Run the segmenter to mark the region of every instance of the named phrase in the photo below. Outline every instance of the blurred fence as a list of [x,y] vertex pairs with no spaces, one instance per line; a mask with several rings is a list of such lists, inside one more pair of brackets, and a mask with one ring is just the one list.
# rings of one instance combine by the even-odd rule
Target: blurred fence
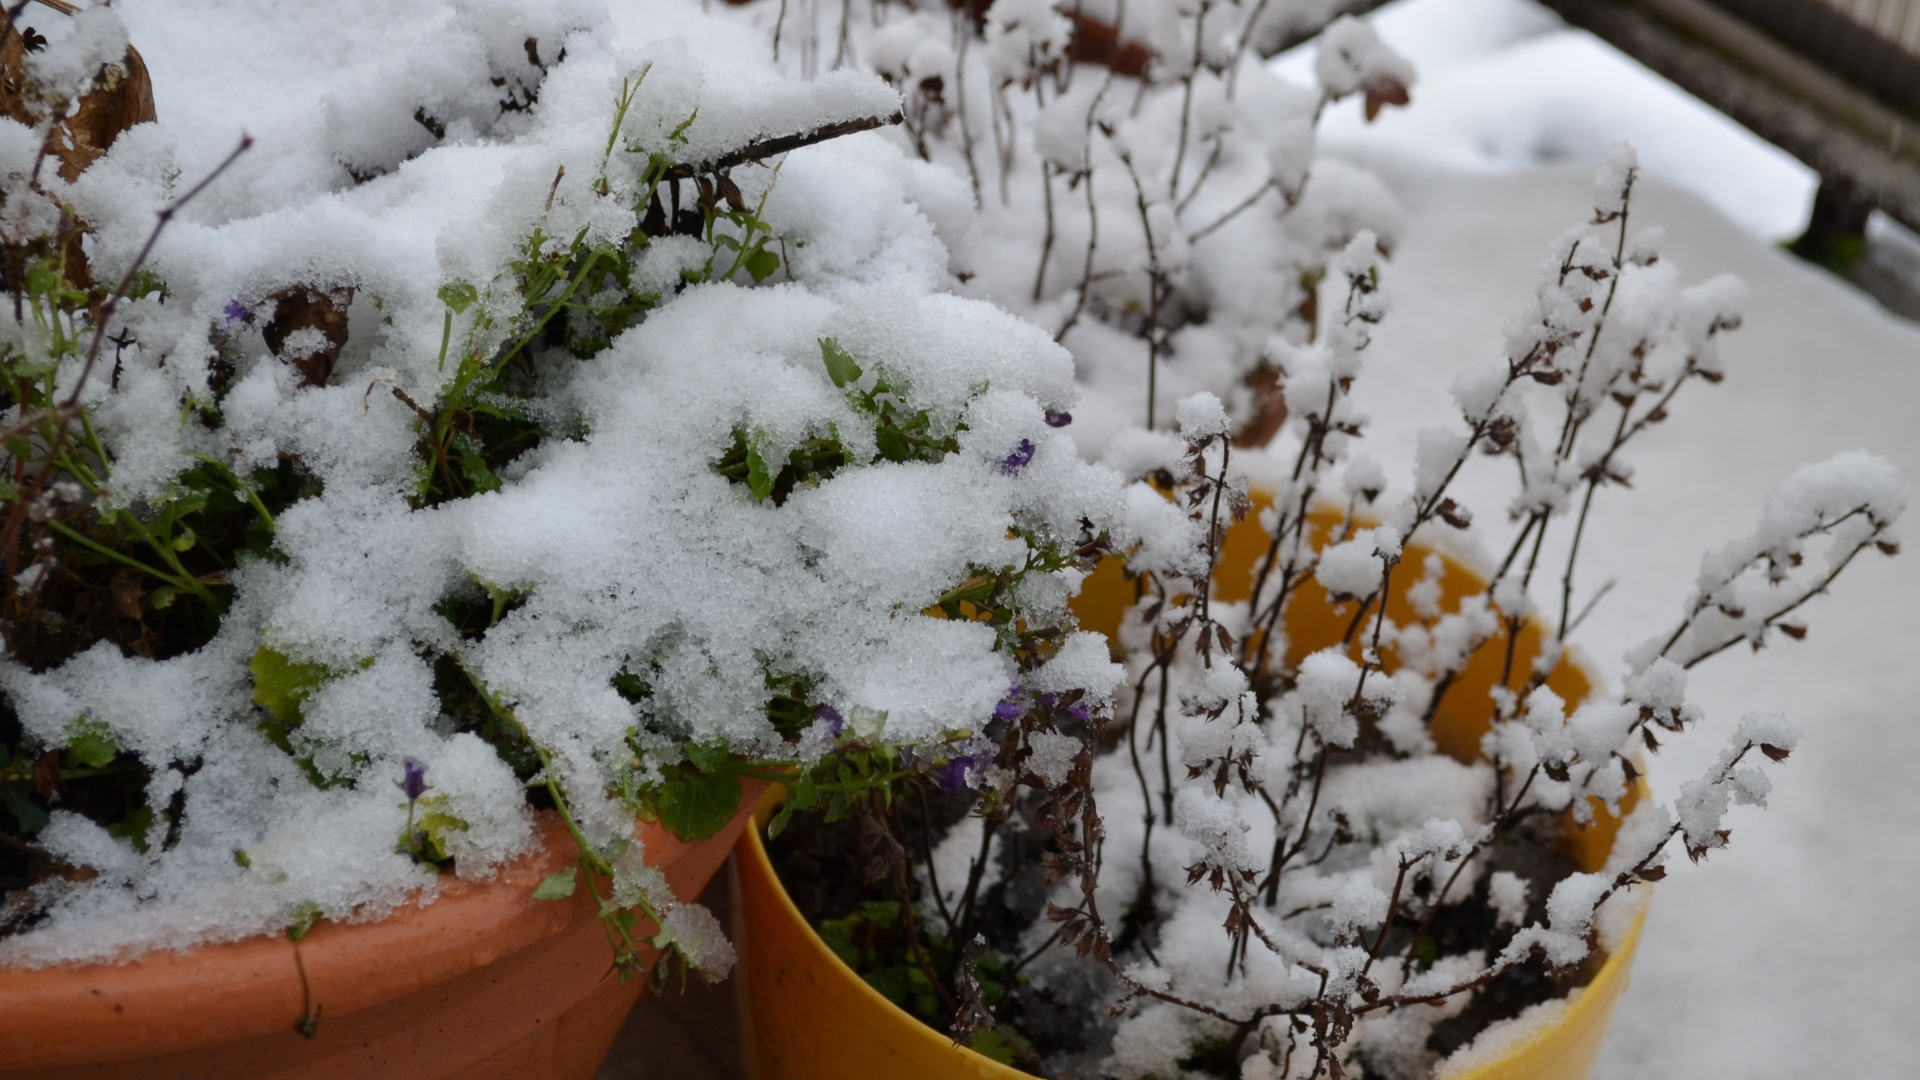
[[1920,0],[1541,0],[1572,24],[1587,29],[1813,168],[1823,180],[1811,231],[1834,227],[1857,235],[1870,209],[1879,209],[1909,227],[1920,231]]
[[1802,53],[1894,105],[1920,114],[1920,0],[1718,0],[1719,4]]

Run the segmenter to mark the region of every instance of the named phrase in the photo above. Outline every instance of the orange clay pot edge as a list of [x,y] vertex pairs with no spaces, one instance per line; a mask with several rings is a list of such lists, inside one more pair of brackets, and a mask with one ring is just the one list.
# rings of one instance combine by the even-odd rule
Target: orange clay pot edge
[[[0,969],[0,1060],[47,1065],[107,1061],[160,1055],[277,1033],[302,1012],[306,1001],[292,944],[282,934],[150,954],[125,963]],[[406,904],[376,922],[343,924],[324,919],[299,943],[313,999],[324,1001],[328,1017],[347,1015],[476,969],[555,935],[596,911],[585,888],[566,901],[534,901],[530,893],[544,876],[573,862],[575,847],[555,814],[539,814],[540,847],[483,881],[444,878],[435,902]],[[648,863],[665,873],[676,896],[691,900],[723,860],[745,821],[739,819],[706,842],[683,842],[654,823],[639,823],[636,833],[648,852]],[[765,787],[764,781],[744,781],[742,808],[753,804]]]

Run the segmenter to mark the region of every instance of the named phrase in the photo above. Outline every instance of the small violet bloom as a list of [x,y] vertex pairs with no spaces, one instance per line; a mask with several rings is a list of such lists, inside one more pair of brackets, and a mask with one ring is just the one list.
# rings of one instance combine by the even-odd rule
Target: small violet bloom
[[1022,439],[1014,450],[1001,463],[1000,467],[1003,474],[1011,475],[1030,463],[1034,455],[1036,448],[1030,440]]
[[967,785],[967,775],[969,759],[963,757],[954,759],[932,771],[930,775],[934,783],[942,790],[950,792],[959,791]]
[[247,319],[249,315],[248,309],[237,300],[232,300],[227,303],[223,309],[223,323],[221,329],[222,334],[231,333],[235,325]]
[[1042,709],[1051,709],[1055,707],[1057,703],[1057,696],[1052,693],[1043,693],[1038,697],[1037,702]]
[[1073,418],[1071,413],[1059,410],[1047,409],[1045,415],[1045,421],[1050,427],[1059,428],[1065,427],[1072,423]]
[[813,713],[814,720],[818,723],[824,723],[826,727],[826,737],[830,739],[837,739],[845,728],[845,720],[841,714],[829,706],[823,704],[816,707]]
[[1025,712],[1020,705],[1012,701],[1001,701],[994,709],[994,719],[1005,721],[1012,721],[1017,719]]
[[1091,713],[1085,702],[1075,702],[1064,710],[1068,715],[1084,723],[1091,722]]
[[403,760],[403,779],[397,784],[410,801],[417,801],[424,794],[428,787],[425,781],[426,766],[411,758]]
[[996,752],[994,747],[989,745],[972,755],[959,755],[933,771],[931,775],[937,786],[946,791],[957,791],[977,783],[993,760]]

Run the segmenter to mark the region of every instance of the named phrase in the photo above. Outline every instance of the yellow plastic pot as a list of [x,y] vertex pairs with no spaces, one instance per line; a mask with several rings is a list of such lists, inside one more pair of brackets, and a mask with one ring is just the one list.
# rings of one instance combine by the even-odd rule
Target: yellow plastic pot
[[[741,916],[734,931],[743,982],[744,1056],[755,1080],[1014,1080],[1031,1075],[954,1044],[948,1035],[925,1025],[870,987],[830,949],[805,920],[776,877],[761,839],[765,824],[785,796],[778,786],[769,790],[736,848]],[[1597,974],[1558,1019],[1457,1080],[1585,1080],[1598,1057],[1616,1000],[1626,987],[1644,916],[1640,917]],[[1457,708],[1440,710],[1432,727],[1442,750],[1464,760],[1473,757],[1491,718],[1488,694],[1504,661],[1504,642],[1494,641],[1473,658],[1448,697]],[[1329,605],[1319,585],[1309,582],[1286,620],[1291,653],[1297,657],[1338,642],[1354,613],[1353,604]],[[1090,576],[1074,608],[1083,626],[1111,634],[1133,597],[1118,564],[1110,562]],[[1244,598],[1251,589],[1252,569],[1267,543],[1251,515],[1228,534],[1216,591],[1225,600]],[[1619,822],[1600,810],[1593,825],[1579,833],[1576,849],[1584,870],[1598,870],[1610,853]],[[1579,701],[1593,682],[1576,664],[1562,662],[1547,682],[1568,701]],[[1448,558],[1442,593],[1451,600],[1479,588],[1479,577]],[[1515,672],[1528,672],[1541,640],[1539,627],[1527,627],[1516,647]],[[1409,546],[1399,587],[1416,578],[1425,552]],[[1403,595],[1390,596],[1389,616],[1410,618]]]

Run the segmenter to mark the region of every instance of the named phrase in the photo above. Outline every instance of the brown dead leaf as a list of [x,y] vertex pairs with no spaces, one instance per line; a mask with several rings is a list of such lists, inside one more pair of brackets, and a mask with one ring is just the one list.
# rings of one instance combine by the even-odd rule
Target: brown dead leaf
[[[47,153],[59,162],[59,176],[70,182],[107,151],[120,134],[137,124],[157,120],[150,76],[137,50],[130,47],[122,62],[103,66],[71,115],[60,118],[48,135]],[[9,26],[0,42],[0,114],[31,126],[46,118],[46,106],[31,94],[25,78],[28,43],[18,27]]]
[[51,750],[42,755],[35,763],[33,771],[33,784],[35,792],[42,800],[49,799],[59,790],[63,752],[59,750]]
[[1410,101],[1409,89],[1398,80],[1387,77],[1381,77],[1363,86],[1365,94],[1364,106],[1366,119],[1370,122],[1375,119],[1382,108],[1387,105],[1406,106]]
[[1136,78],[1143,77],[1154,58],[1152,50],[1140,41],[1123,39],[1114,25],[1075,11],[1063,12],[1072,24],[1072,33],[1067,49],[1068,58],[1077,62],[1090,63],[1107,67],[1116,74]]
[[[323,386],[330,377],[348,336],[348,309],[356,290],[350,286],[324,291],[308,285],[294,285],[269,295],[265,302],[272,305],[273,314],[262,331],[266,344],[275,355],[292,364],[301,373],[301,386]],[[294,355],[285,355],[289,340],[300,330],[317,330],[322,340],[320,347],[303,350]]]
[[[130,47],[121,63],[103,66],[71,115],[59,117],[49,130],[43,152],[56,161],[59,176],[70,183],[106,152],[121,133],[137,124],[156,120],[150,76],[137,50]],[[0,114],[32,127],[48,118],[48,106],[31,91],[26,79],[26,59],[45,40],[32,27],[8,26],[0,40]],[[74,286],[91,289],[93,281],[81,241],[82,230],[75,229],[64,238],[66,278]],[[58,0],[41,0],[42,4],[64,15],[73,15],[79,9]]]
[[1244,383],[1252,392],[1254,406],[1253,414],[1234,435],[1233,442],[1236,447],[1244,448],[1265,446],[1276,436],[1289,416],[1278,370],[1264,359],[1245,376]]
[[138,571],[127,569],[116,574],[111,581],[111,590],[116,610],[124,618],[138,622],[142,617],[142,601],[144,594],[142,583],[143,575]]

